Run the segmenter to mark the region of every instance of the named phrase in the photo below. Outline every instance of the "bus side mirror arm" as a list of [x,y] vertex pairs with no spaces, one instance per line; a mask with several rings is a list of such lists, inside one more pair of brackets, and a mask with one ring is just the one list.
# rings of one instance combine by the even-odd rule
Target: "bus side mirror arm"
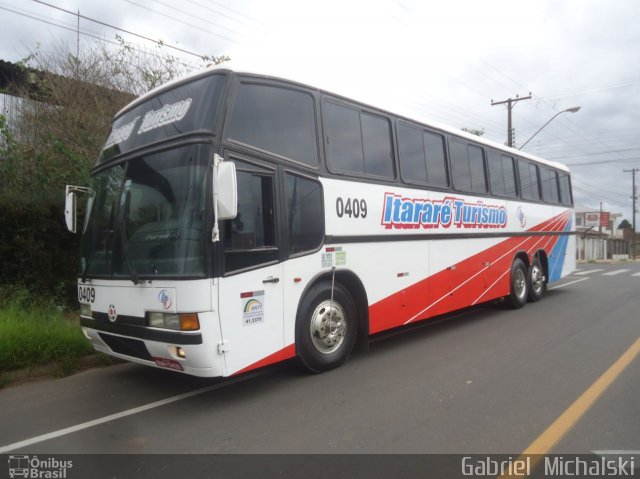
[[237,214],[237,180],[235,164],[231,162],[225,162],[221,156],[215,153],[213,165],[213,193],[214,223],[212,233],[212,242],[217,242],[220,240],[219,227],[219,221],[236,218]]
[[93,194],[93,190],[89,188],[71,185],[66,185],[65,192],[65,220],[68,231],[72,233],[77,233],[77,208],[76,195],[80,193],[85,194]]

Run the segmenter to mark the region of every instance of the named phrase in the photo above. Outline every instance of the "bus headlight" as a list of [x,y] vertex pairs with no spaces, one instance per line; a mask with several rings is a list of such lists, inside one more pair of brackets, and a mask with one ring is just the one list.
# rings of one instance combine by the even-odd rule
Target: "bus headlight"
[[147,312],[147,322],[148,326],[157,328],[168,329],[179,331],[192,331],[199,330],[200,328],[198,317],[196,313],[184,313],[180,314],[155,312]]

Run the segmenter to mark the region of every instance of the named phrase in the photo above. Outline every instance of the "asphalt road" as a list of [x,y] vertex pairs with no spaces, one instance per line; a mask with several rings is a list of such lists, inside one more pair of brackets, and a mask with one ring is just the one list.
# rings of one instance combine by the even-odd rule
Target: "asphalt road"
[[[368,353],[356,352],[342,368],[320,375],[307,375],[288,362],[233,381],[200,379],[131,364],[91,370],[71,377],[21,385],[0,391],[0,452],[4,454],[155,453],[393,453],[519,454],[527,448],[615,363],[640,336],[640,263],[607,265],[580,265],[577,273],[556,284],[541,301],[514,312],[492,305],[476,307],[446,320],[420,326],[373,342]],[[595,451],[638,451],[640,447],[640,357],[634,358],[576,421],[560,432],[550,453],[591,453]]]

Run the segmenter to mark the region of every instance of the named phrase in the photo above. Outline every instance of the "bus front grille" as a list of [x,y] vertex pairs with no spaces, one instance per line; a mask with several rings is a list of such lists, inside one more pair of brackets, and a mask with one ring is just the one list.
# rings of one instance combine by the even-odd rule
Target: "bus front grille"
[[152,358],[143,341],[136,339],[128,338],[106,334],[102,332],[98,333],[101,338],[113,352],[145,360],[152,361]]

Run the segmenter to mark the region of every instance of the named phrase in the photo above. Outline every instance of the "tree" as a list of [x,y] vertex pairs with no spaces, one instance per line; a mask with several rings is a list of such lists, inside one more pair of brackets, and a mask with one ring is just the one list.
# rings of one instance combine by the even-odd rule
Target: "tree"
[[[66,184],[87,185],[89,173],[108,134],[113,116],[135,97],[163,83],[189,72],[193,67],[168,54],[161,44],[151,51],[140,50],[120,39],[120,48],[107,48],[98,43],[85,44],[79,56],[61,44],[46,52],[36,50],[23,61],[16,65],[8,84],[3,79],[3,90],[15,98],[18,111],[11,119],[11,129],[4,116],[0,115],[0,256],[9,260],[0,269],[0,284],[20,283],[38,289],[39,293],[66,293],[67,298],[73,298],[79,239],[66,233],[63,217],[64,189]],[[200,59],[217,62],[226,61],[227,57]],[[6,71],[3,63],[0,76]]]
[[[25,192],[29,192],[28,199],[39,202],[44,198],[59,198],[67,183],[86,184],[89,172],[97,157],[108,134],[113,116],[123,107],[140,94],[187,73],[194,68],[168,53],[162,44],[152,50],[142,50],[117,37],[120,47],[116,49],[97,42],[85,44],[79,56],[65,44],[60,44],[45,52],[36,50],[17,66],[21,74],[15,75],[16,79],[6,90],[22,99],[17,117],[13,148],[0,152],[0,166],[5,174],[0,180],[0,197],[25,198]],[[202,61],[224,62],[229,58],[224,56],[211,58],[203,56]]]
[[629,229],[629,230],[633,228],[631,224],[627,219],[623,219],[620,224],[619,223],[618,229]]

